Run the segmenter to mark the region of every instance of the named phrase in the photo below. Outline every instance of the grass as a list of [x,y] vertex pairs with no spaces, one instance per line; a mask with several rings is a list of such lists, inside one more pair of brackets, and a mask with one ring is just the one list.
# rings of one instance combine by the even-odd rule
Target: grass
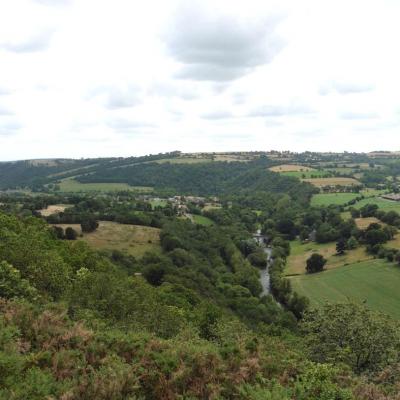
[[281,172],[282,175],[296,177],[300,179],[312,179],[329,177],[332,175],[327,171],[322,171],[312,170],[310,171],[291,171]]
[[332,177],[330,178],[325,178],[307,179],[303,179],[304,182],[308,182],[318,187],[330,186],[334,186],[338,185],[343,186],[349,186],[358,185],[361,183],[355,179],[351,178],[337,177]]
[[165,207],[167,205],[168,201],[164,199],[159,199],[155,200],[151,200],[150,203],[153,209],[155,209],[157,207]]
[[366,302],[366,305],[372,309],[384,312],[396,318],[400,319],[400,292],[398,289],[400,286],[400,267],[394,265],[383,260],[375,259],[377,260],[370,260],[314,274],[290,277],[290,280],[294,290],[300,294],[307,296],[310,300],[312,305],[317,307],[323,305],[326,301],[333,302],[347,301],[348,299],[359,302]]
[[207,217],[200,215],[192,214],[193,222],[200,225],[209,226],[214,225],[214,222],[210,219]]
[[148,192],[153,190],[149,187],[139,187],[131,186],[127,184],[123,183],[81,183],[73,179],[69,178],[61,181],[60,184],[60,192],[80,192],[109,191],[124,191],[128,190],[131,191],[135,191]]
[[[126,251],[127,253],[136,257],[141,257],[146,251],[154,251],[159,252],[161,251],[159,235],[160,230],[156,228],[143,226],[119,224],[114,222],[104,221],[100,221],[98,229],[94,232],[82,235],[78,240],[83,240],[88,243],[90,247],[100,250],[104,249]],[[64,228],[71,227],[81,234],[81,228],[79,224],[58,224]]]
[[45,209],[39,210],[42,216],[49,216],[60,212],[64,212],[66,208],[71,207],[73,206],[70,204],[57,204],[55,205],[50,205]]
[[389,211],[393,210],[399,212],[400,212],[400,202],[393,201],[391,200],[387,200],[379,197],[375,197],[373,198],[369,198],[361,200],[361,201],[356,203],[353,207],[357,208],[358,209],[362,207],[367,204],[374,204],[378,205],[379,209],[385,211]]
[[366,229],[371,225],[369,224],[376,223],[381,225],[385,225],[378,219],[374,217],[370,217],[366,218],[356,218],[355,221],[356,224],[359,229],[364,230]]
[[347,251],[344,255],[340,256],[336,254],[336,243],[332,242],[332,243],[319,244],[314,242],[303,244],[299,241],[291,241],[291,253],[287,260],[287,265],[285,271],[285,275],[294,275],[305,274],[306,272],[305,268],[307,259],[314,253],[318,253],[324,256],[327,260],[326,269],[331,269],[340,267],[346,264],[351,264],[360,261],[364,261],[372,258],[372,256],[367,254],[364,247],[360,247],[356,249]]
[[279,173],[286,172],[296,172],[311,171],[315,171],[315,170],[309,167],[300,165],[290,164],[282,164],[284,165],[273,166],[275,167],[271,167],[268,169],[274,172],[281,172]]
[[359,196],[359,194],[355,193],[324,193],[322,194],[316,194],[312,196],[311,203],[312,206],[320,206],[339,205],[343,205]]

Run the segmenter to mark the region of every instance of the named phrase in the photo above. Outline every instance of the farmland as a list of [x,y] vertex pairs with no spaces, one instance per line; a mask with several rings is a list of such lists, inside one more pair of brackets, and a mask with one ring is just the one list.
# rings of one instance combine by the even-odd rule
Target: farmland
[[271,171],[276,172],[282,173],[291,172],[298,172],[311,171],[315,171],[314,169],[306,166],[290,164],[282,164],[284,165],[280,165],[269,168]]
[[[89,244],[92,248],[100,250],[116,250],[125,251],[129,254],[135,256],[141,256],[147,251],[153,250],[160,251],[159,229],[145,226],[119,224],[114,222],[104,221],[100,221],[98,229],[91,233],[85,233],[78,239],[84,241]],[[65,229],[70,226],[81,235],[81,228],[79,224],[56,224]]]
[[374,204],[378,205],[379,209],[385,211],[389,211],[393,210],[399,212],[400,212],[400,202],[393,201],[391,200],[387,200],[379,197],[375,197],[373,198],[367,198],[362,200],[354,205],[354,207],[359,209],[360,208],[367,204]]
[[336,243],[328,243],[320,244],[312,242],[303,244],[298,240],[291,242],[291,253],[287,260],[287,265],[285,271],[285,275],[292,275],[305,274],[305,268],[307,259],[314,253],[318,253],[324,256],[327,260],[326,269],[331,269],[343,266],[343,265],[371,259],[373,257],[365,252],[365,248],[361,247],[353,250],[348,250],[345,254],[340,256],[336,254]]
[[368,228],[372,223],[376,223],[385,225],[378,219],[374,217],[369,217],[365,218],[356,218],[355,221],[356,224],[359,229],[364,230]]
[[359,196],[359,194],[355,193],[323,193],[321,194],[317,194],[312,197],[311,204],[313,206],[320,206],[339,205],[343,205]]
[[56,204],[54,205],[50,205],[45,209],[39,210],[40,214],[43,216],[47,216],[61,212],[64,212],[66,208],[70,207],[73,205],[63,204]]
[[293,288],[299,293],[306,296],[310,299],[312,306],[318,306],[323,305],[326,301],[335,302],[351,300],[359,302],[366,302],[366,305],[372,309],[382,311],[396,318],[400,318],[400,292],[398,289],[400,285],[400,268],[382,260],[376,259],[353,264],[315,274],[296,276],[290,278]]
[[318,187],[330,186],[334,186],[338,185],[343,186],[353,186],[360,185],[360,182],[353,178],[339,177],[330,177],[328,178],[324,178],[306,179],[302,179],[303,182],[307,182],[312,184]]
[[127,191],[125,190],[134,191],[148,192],[153,189],[149,187],[136,187],[123,183],[81,183],[73,179],[69,178],[61,181],[59,185],[61,192],[97,192],[101,191],[105,192],[110,191]]
[[212,220],[206,217],[201,215],[197,215],[193,214],[192,217],[194,222],[200,225],[209,226],[213,225],[214,223]]

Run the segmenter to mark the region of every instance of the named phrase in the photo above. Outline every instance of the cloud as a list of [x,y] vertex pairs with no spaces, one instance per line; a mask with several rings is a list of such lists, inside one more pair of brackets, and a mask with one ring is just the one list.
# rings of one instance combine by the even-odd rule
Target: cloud
[[374,85],[364,82],[354,82],[336,81],[326,83],[320,87],[319,93],[324,96],[335,92],[342,95],[361,93],[369,92],[374,90]]
[[340,113],[340,118],[344,120],[364,120],[375,119],[380,118],[378,114],[374,112],[362,112],[347,111]]
[[197,90],[191,84],[190,87],[184,86],[180,83],[179,84],[175,83],[163,82],[159,82],[154,84],[149,88],[148,93],[151,95],[166,97],[175,97],[180,98],[184,100],[193,100],[199,98],[200,96]]
[[103,98],[104,102],[104,106],[109,109],[113,109],[128,108],[138,105],[142,102],[142,90],[137,86],[129,84],[125,86],[104,86],[93,89],[89,92],[89,98],[99,96]]
[[202,118],[210,120],[222,120],[232,118],[234,118],[234,116],[231,112],[227,111],[215,111],[213,112],[205,113],[201,115],[201,119]]
[[158,127],[157,125],[145,121],[133,120],[122,118],[114,118],[107,121],[107,126],[114,130],[118,133],[140,133],[144,129],[146,130]]
[[72,4],[72,0],[33,0],[37,3],[47,6],[64,6]]
[[2,43],[0,41],[0,48],[10,52],[21,53],[28,53],[44,51],[49,47],[51,40],[54,31],[47,29],[34,34],[27,38],[15,40],[6,41]]
[[6,116],[13,115],[13,112],[8,109],[5,107],[1,105],[0,106],[0,116]]
[[269,63],[279,52],[283,47],[283,40],[274,32],[282,17],[266,17],[255,20],[247,20],[210,10],[206,11],[198,4],[190,2],[190,4],[180,8],[171,24],[173,28],[167,35],[166,41],[169,52],[177,61],[183,64],[182,68],[177,74],[178,78],[204,81],[231,81],[241,77],[252,71],[255,67]]
[[290,116],[310,114],[314,114],[316,111],[309,107],[304,105],[298,104],[291,104],[287,105],[266,105],[255,109],[251,111],[248,115],[250,117],[275,117]]
[[11,136],[16,134],[21,127],[21,125],[17,122],[5,122],[7,123],[0,124],[0,136]]

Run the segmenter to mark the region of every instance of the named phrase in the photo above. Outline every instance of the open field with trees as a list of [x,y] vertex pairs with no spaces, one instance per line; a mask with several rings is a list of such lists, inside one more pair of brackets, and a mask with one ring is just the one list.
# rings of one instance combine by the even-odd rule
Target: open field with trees
[[302,179],[303,182],[307,182],[312,184],[317,187],[334,186],[338,185],[339,186],[356,186],[361,184],[359,181],[353,178],[341,177],[332,177],[328,178],[324,178],[306,179]]
[[[145,226],[121,224],[107,221],[100,221],[99,226],[94,232],[88,233],[83,233],[83,237],[78,237],[79,240],[84,240],[91,248],[99,250],[116,250],[125,251],[129,254],[135,256],[141,256],[148,251],[154,251],[158,252],[161,250],[160,245],[159,229]],[[80,236],[82,233],[80,224],[56,224],[56,226],[62,227],[64,230],[68,227],[72,227]]]
[[336,246],[336,242],[325,243],[321,244],[313,242],[303,244],[297,240],[292,242],[291,243],[291,251],[287,260],[287,264],[285,270],[285,275],[293,275],[306,274],[306,261],[312,254],[316,253],[320,254],[326,258],[327,262],[324,269],[331,269],[341,267],[346,264],[351,264],[371,259],[373,257],[365,252],[365,247],[359,247],[355,249],[346,251],[344,255],[337,255]]
[[379,208],[379,210],[388,211],[396,211],[400,213],[400,202],[384,199],[380,197],[372,197],[374,198],[370,198],[364,199],[356,203],[353,207],[359,209],[368,204],[376,204]]
[[361,303],[365,302],[368,307],[388,314],[396,318],[400,319],[400,293],[399,289],[400,285],[400,268],[397,266],[378,259],[374,259],[344,266],[315,274],[296,276],[290,277],[290,281],[297,292],[308,297],[314,306],[321,306],[328,301],[331,302],[337,302],[346,301],[350,299]]
[[56,213],[63,212],[64,212],[66,208],[71,207],[71,205],[65,204],[58,204],[54,205],[50,205],[46,208],[38,211],[44,216],[48,216]]
[[105,191],[103,192],[112,191],[123,191],[127,190],[131,191],[148,192],[152,191],[152,188],[148,187],[136,187],[123,183],[83,183],[79,182],[74,179],[65,179],[60,182],[60,191],[65,192],[96,192]]
[[214,224],[214,222],[209,218],[202,215],[200,215],[192,214],[193,221],[197,224],[198,224],[206,226],[210,226]]
[[301,165],[289,164],[282,164],[284,165],[273,166],[268,169],[274,172],[284,173],[291,172],[296,172],[317,171],[312,168],[305,166]]

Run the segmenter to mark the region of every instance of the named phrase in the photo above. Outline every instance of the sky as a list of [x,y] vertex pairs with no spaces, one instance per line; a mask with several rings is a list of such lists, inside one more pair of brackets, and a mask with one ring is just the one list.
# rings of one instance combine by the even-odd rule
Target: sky
[[0,160],[65,157],[69,158],[140,155],[178,150],[185,152],[290,150],[295,151],[347,151],[400,150],[400,56],[398,41],[400,37],[400,1],[396,0],[278,0],[228,0],[2,0],[0,4]]

